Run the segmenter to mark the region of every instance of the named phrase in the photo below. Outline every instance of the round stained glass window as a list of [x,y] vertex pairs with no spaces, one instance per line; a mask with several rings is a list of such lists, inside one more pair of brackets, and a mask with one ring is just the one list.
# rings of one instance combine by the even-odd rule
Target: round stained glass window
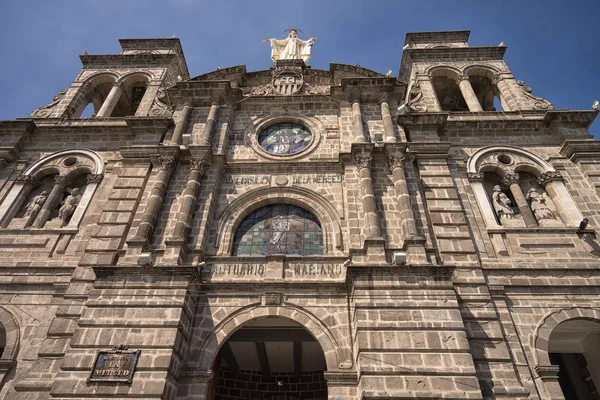
[[235,234],[233,248],[233,255],[239,256],[246,255],[257,255],[286,254],[307,256],[312,255],[319,255],[323,253],[323,235],[320,223],[310,212],[299,207],[287,204],[275,204],[260,208],[250,213],[240,224]]
[[258,136],[258,142],[262,149],[272,154],[281,155],[290,155],[298,153],[307,148],[310,144],[312,140],[312,134],[307,128],[299,124],[291,123],[279,123],[268,127],[261,132]]

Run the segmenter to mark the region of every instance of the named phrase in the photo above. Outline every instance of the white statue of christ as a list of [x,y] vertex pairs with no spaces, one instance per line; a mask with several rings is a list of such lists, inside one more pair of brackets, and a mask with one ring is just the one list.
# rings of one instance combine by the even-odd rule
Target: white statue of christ
[[313,45],[317,38],[315,37],[305,41],[297,38],[297,32],[295,29],[291,29],[287,38],[279,40],[273,38],[264,40],[263,42],[270,42],[271,46],[271,57],[273,61],[289,59],[302,59],[306,64],[311,56],[311,50]]

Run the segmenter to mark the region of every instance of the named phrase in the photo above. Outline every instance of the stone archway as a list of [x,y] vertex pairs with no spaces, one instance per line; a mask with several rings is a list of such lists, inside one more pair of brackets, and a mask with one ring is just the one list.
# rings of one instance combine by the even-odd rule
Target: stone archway
[[600,387],[600,345],[600,310],[595,308],[575,307],[552,311],[545,316],[537,326],[533,336],[534,359],[537,365],[536,372],[543,382],[542,389],[547,394],[549,398],[560,399],[566,398],[591,399],[598,395],[598,387]]

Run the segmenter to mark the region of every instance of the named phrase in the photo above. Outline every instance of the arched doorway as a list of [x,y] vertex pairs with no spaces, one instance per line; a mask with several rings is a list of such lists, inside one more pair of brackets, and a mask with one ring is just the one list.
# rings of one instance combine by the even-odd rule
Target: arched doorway
[[324,377],[326,366],[325,356],[320,345],[304,327],[292,320],[274,317],[264,317],[249,322],[235,332],[222,346],[216,358],[212,368],[214,375],[207,398],[213,400],[263,399],[268,400],[291,399],[314,400],[327,399],[327,386]]
[[559,324],[553,329],[549,339],[548,348],[551,363],[559,366],[559,383],[566,400],[593,400],[600,399],[600,394],[598,390],[600,386],[600,322],[583,319],[570,319]]

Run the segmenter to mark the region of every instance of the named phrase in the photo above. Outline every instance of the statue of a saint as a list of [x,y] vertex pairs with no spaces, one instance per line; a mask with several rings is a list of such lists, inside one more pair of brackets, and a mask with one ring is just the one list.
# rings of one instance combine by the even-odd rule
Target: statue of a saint
[[528,192],[526,198],[535,217],[538,221],[544,219],[555,219],[554,215],[546,203],[546,197],[539,194],[535,188],[531,188]]
[[71,191],[71,193],[62,201],[62,205],[59,210],[59,217],[61,221],[61,227],[66,225],[69,219],[74,212],[81,199],[81,195],[79,193],[80,189],[76,188]]
[[273,61],[291,59],[302,59],[306,64],[311,56],[311,50],[313,45],[317,38],[313,37],[306,41],[297,38],[297,29],[290,29],[288,37],[282,40],[278,40],[273,38],[264,40],[263,42],[270,42],[271,46],[271,57]]
[[26,224],[25,222],[25,227],[31,226],[40,211],[46,200],[48,196],[48,191],[43,191],[34,197],[28,204],[25,211],[24,215],[27,219]]
[[500,220],[505,219],[510,219],[514,217],[514,211],[512,208],[512,202],[505,193],[503,193],[500,186],[496,185],[493,189],[493,194],[492,196],[494,209],[497,215]]

